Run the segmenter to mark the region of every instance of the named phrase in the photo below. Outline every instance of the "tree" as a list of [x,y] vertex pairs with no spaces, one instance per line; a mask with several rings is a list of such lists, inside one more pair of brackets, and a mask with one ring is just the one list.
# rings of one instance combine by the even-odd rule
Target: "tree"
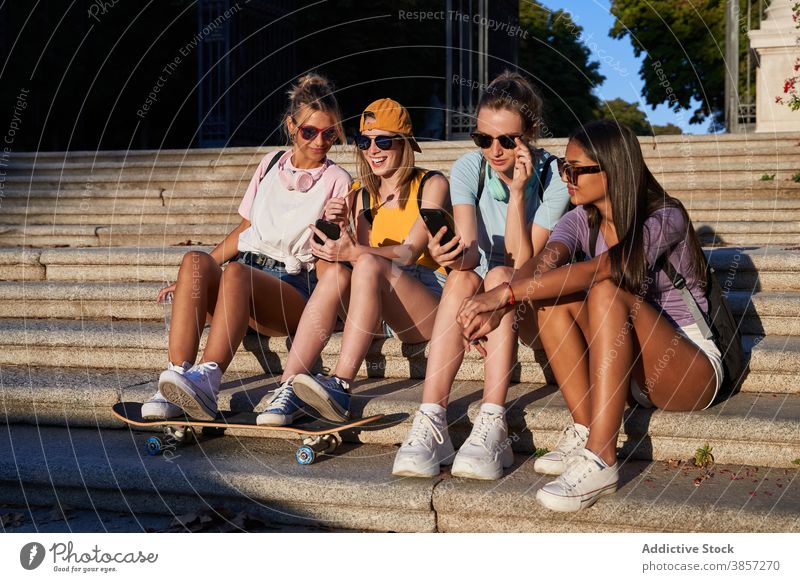
[[660,135],[679,135],[683,133],[683,130],[678,126],[671,123],[667,123],[666,125],[652,125],[653,135],[657,136]]
[[521,72],[532,78],[538,86],[544,101],[544,121],[547,127],[544,135],[564,136],[582,123],[593,119],[600,104],[592,90],[606,79],[599,72],[599,62],[590,60],[590,52],[582,40],[582,27],[578,26],[564,10],[548,11],[539,2],[524,0],[520,3],[520,25],[528,33],[520,38],[519,65]]
[[[694,99],[702,104],[692,112],[690,123],[698,123],[710,118],[711,122],[724,123],[724,96],[725,74],[724,50],[725,42],[725,0],[697,0],[690,2],[677,2],[673,0],[612,0],[611,12],[617,18],[610,32],[611,36],[619,39],[629,36],[637,57],[646,55],[639,73],[645,84],[643,93],[646,103],[654,107],[665,102],[677,113],[690,108]],[[747,50],[746,26],[740,25],[740,49],[743,58]],[[739,76],[741,87],[745,63],[742,57]],[[747,23],[746,10],[742,10],[740,23]],[[751,9],[755,15],[758,10],[758,2],[753,2]]]
[[597,117],[611,119],[626,124],[638,135],[652,135],[652,128],[645,113],[639,107],[638,103],[630,103],[620,98],[615,98],[605,102],[604,107],[597,112]]

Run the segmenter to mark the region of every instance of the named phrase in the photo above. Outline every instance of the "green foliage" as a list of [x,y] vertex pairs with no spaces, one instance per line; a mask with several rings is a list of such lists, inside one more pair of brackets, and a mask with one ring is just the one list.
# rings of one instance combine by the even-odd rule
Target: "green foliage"
[[[654,107],[665,102],[675,113],[691,108],[693,98],[702,104],[692,112],[690,122],[695,123],[710,119],[719,123],[724,122],[724,92],[725,0],[707,0],[699,2],[677,2],[673,0],[612,0],[611,12],[617,18],[610,32],[611,36],[620,39],[629,36],[636,56],[645,56],[639,73],[645,84],[643,92],[646,103]],[[746,69],[745,58],[748,45],[746,34],[747,11],[745,1],[741,0],[740,27],[740,73]],[[751,8],[756,15],[759,2],[753,2]],[[744,76],[740,74],[740,90],[744,84]]]
[[544,100],[544,119],[547,129],[544,136],[565,136],[582,123],[595,118],[595,112],[599,107],[599,101],[591,92],[605,79],[599,72],[600,62],[590,60],[591,54],[584,42],[582,28],[572,21],[568,13],[562,10],[552,11],[546,9],[537,1],[520,2],[519,14],[520,26],[529,33],[519,40],[519,69],[536,83]]
[[550,449],[544,448],[538,448],[538,446],[535,450],[534,455],[535,458],[538,458],[548,453]]
[[763,181],[773,181],[775,178],[776,174],[766,174],[766,173],[761,176],[760,180]]
[[638,103],[631,103],[619,98],[615,98],[605,102],[603,108],[599,110],[597,116],[600,118],[605,118],[617,121],[627,125],[638,135],[652,135],[651,125],[647,120],[646,114],[639,108]]
[[793,174],[791,179],[795,182],[798,183],[800,183],[800,172]]
[[712,453],[713,449],[710,445],[706,442],[703,446],[698,448],[695,453],[694,460],[695,466],[702,467],[706,467],[714,463],[714,457]]
[[800,465],[800,458],[793,460],[792,463],[798,465]]
[[679,135],[683,133],[683,130],[678,126],[671,123],[667,123],[666,125],[652,125],[653,134],[657,136],[660,135]]

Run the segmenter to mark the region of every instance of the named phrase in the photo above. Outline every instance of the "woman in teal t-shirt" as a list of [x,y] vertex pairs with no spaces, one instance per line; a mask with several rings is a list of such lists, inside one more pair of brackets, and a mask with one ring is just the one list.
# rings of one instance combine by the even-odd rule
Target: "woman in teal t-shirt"
[[471,135],[481,151],[467,153],[454,163],[451,173],[451,191],[456,237],[451,241],[441,246],[444,230],[432,234],[428,249],[432,257],[441,265],[451,269],[436,316],[426,372],[422,404],[404,443],[396,456],[393,473],[402,476],[434,476],[439,474],[440,465],[453,463],[452,475],[480,479],[498,479],[511,461],[511,452],[506,443],[508,435],[504,407],[519,333],[527,341],[532,341],[537,333],[533,318],[518,320],[510,313],[477,349],[485,356],[483,402],[471,434],[456,456],[448,434],[445,411],[450,391],[467,347],[456,317],[463,302],[477,293],[507,283],[515,270],[527,263],[543,249],[557,221],[567,210],[569,198],[565,184],[558,177],[555,158],[532,146],[541,129],[541,99],[526,78],[516,73],[505,72],[492,82],[481,97],[476,111],[477,127]]

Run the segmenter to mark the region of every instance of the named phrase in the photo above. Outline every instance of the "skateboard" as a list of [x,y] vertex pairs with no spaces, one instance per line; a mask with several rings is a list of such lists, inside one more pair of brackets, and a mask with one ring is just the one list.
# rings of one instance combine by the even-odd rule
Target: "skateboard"
[[144,442],[144,448],[149,455],[163,454],[166,445],[185,445],[197,441],[197,428],[204,436],[222,435],[227,428],[287,432],[299,435],[304,438],[295,455],[297,462],[302,465],[312,464],[320,455],[333,453],[342,442],[340,432],[356,428],[384,428],[384,426],[370,426],[384,418],[383,414],[354,419],[341,424],[321,419],[310,418],[297,424],[286,426],[260,426],[256,424],[257,412],[242,412],[220,411],[214,421],[203,421],[184,416],[163,420],[147,420],[142,418],[141,410],[142,402],[121,402],[113,405],[112,413],[115,417],[129,425],[140,427],[163,427],[164,437],[151,436]]

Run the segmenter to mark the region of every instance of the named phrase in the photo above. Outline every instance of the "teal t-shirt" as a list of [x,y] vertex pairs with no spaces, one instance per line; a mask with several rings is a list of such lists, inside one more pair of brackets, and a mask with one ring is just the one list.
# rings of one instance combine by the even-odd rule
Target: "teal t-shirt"
[[[488,178],[485,182],[477,211],[477,237],[480,254],[480,265],[474,270],[483,277],[493,268],[505,264],[505,248],[504,241],[508,204],[494,199],[487,189]],[[525,211],[528,224],[535,223],[552,232],[560,217],[568,210],[569,196],[566,185],[559,177],[555,158],[551,162],[550,171],[545,179],[542,203],[538,198],[538,182],[547,152],[535,159],[533,194],[527,198]],[[461,204],[476,205],[482,155],[479,150],[462,155],[454,164],[450,173],[450,193],[453,206]]]

